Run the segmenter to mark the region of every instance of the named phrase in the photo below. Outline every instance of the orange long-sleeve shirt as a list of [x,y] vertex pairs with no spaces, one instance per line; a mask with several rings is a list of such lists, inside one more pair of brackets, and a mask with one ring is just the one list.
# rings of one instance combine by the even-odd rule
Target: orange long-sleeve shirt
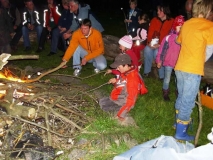
[[104,54],[104,45],[101,33],[97,30],[93,28],[91,28],[91,32],[89,36],[87,37],[85,37],[82,33],[80,29],[79,29],[74,32],[70,41],[70,44],[66,51],[65,56],[64,54],[63,60],[69,61],[69,60],[72,56],[79,45],[84,49],[86,50],[88,54],[84,57],[88,61],[102,54]]

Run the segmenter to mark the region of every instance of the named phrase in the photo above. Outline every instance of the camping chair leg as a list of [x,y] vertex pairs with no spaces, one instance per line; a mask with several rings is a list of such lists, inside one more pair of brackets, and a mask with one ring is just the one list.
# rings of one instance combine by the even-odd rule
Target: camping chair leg
[[203,120],[202,117],[203,111],[202,107],[201,100],[200,92],[198,92],[198,101],[196,101],[197,106],[198,104],[199,118],[198,116],[199,120],[199,123],[197,131],[195,138],[194,144],[195,146],[196,147],[198,143],[198,141],[202,127]]

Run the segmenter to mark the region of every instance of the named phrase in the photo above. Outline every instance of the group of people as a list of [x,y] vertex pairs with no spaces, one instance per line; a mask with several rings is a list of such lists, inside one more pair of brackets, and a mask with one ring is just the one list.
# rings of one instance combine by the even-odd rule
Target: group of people
[[[47,0],[47,5],[43,7],[36,8],[32,0],[24,0],[24,9],[19,9],[9,2],[9,0],[1,0],[1,8],[2,16],[1,20],[2,22],[1,26],[2,28],[1,33],[2,37],[1,44],[1,53],[4,52],[10,53],[11,49],[16,51],[17,45],[21,37],[23,36],[24,46],[26,52],[31,50],[31,47],[29,35],[32,31],[36,32],[37,36],[37,40],[38,46],[36,52],[38,53],[43,51],[45,47],[45,42],[50,38],[51,44],[50,51],[48,55],[49,56],[56,54],[58,48],[65,52],[68,46],[73,32],[80,28],[82,20],[88,18],[92,23],[92,27],[96,29],[100,32],[103,32],[104,30],[102,26],[95,17],[91,11],[89,4],[78,3],[80,2],[77,0],[62,0],[62,4],[63,8],[61,12],[60,5],[55,2],[55,0]],[[15,34],[12,38],[12,36],[15,32]]]
[[[105,97],[100,99],[99,103],[102,109],[106,111],[117,111],[117,116],[119,120],[123,121],[127,115],[128,112],[133,108],[140,90],[138,86],[141,86],[141,76],[134,68],[138,71],[140,59],[137,56],[139,52],[136,52],[143,50],[144,54],[144,72],[143,77],[148,77],[151,71],[153,60],[157,64],[159,76],[159,80],[163,80],[163,97],[165,101],[169,101],[169,86],[171,74],[174,69],[175,72],[177,89],[176,93],[177,97],[175,104],[175,122],[173,126],[176,129],[174,137],[179,140],[189,141],[194,140],[195,136],[188,135],[187,130],[191,122],[191,114],[194,107],[197,94],[200,86],[201,78],[204,74],[204,64],[213,54],[213,1],[211,0],[187,0],[185,13],[174,18],[170,17],[170,10],[168,6],[160,5],[157,8],[157,17],[155,17],[149,22],[149,21],[145,14],[139,14],[143,16],[138,16],[138,22],[135,34],[133,32],[136,26],[130,25],[135,20],[130,18],[126,19],[128,36],[122,37],[119,42],[122,53],[115,58],[114,63],[109,66],[112,68],[116,68],[116,71],[111,70],[107,70],[107,73],[112,73],[116,74],[116,78],[110,79],[108,83],[112,83],[114,87],[109,97]],[[137,2],[134,0],[130,0],[130,16],[138,15],[133,11],[137,12],[133,7],[137,7]],[[137,40],[141,42],[147,41],[144,43],[139,43],[140,48],[134,46],[137,44]],[[145,27],[147,22],[149,27]],[[131,39],[129,35],[133,36]]]
[[[190,121],[190,117],[195,104],[195,99],[199,89],[201,78],[204,74],[204,63],[213,54],[213,4],[212,0],[186,0],[186,13],[173,18],[171,17],[170,8],[166,5],[159,5],[157,8],[157,16],[150,20],[148,14],[142,12],[137,7],[137,0],[129,0],[130,9],[127,17],[124,21],[127,29],[127,35],[123,36],[119,41],[120,54],[117,55],[114,61],[106,72],[106,74],[114,74],[115,78],[110,79],[108,83],[114,86],[110,96],[100,99],[99,104],[104,111],[115,111],[119,121],[125,121],[128,113],[134,106],[137,99],[138,95],[148,93],[142,77],[148,77],[151,71],[153,61],[155,61],[158,67],[159,79],[163,81],[163,97],[165,101],[170,100],[169,95],[169,86],[171,74],[174,68],[177,82],[177,98],[175,104],[176,115],[174,126],[176,129],[175,138],[181,140],[193,140],[194,136],[187,135],[187,131]],[[32,0],[25,0],[25,12],[23,12],[23,22],[21,27],[24,40],[25,50],[30,50],[29,31],[33,30],[37,31],[38,44],[39,44],[37,52],[43,51],[45,40],[48,34],[51,33],[51,51],[49,55],[55,54],[57,49],[57,45],[60,39],[62,40],[65,53],[62,59],[63,63],[69,61],[72,56],[73,62],[74,76],[79,76],[83,66],[88,63],[92,63],[94,67],[94,72],[97,73],[107,67],[107,62],[104,56],[104,44],[101,32],[105,31],[99,22],[98,22],[87,4],[80,4],[78,0],[61,0],[64,8],[62,14],[59,13],[57,5],[51,0],[47,0],[48,4],[48,8],[43,11],[44,23],[42,24],[39,18],[40,14],[34,7]],[[141,77],[140,71],[142,63],[141,58],[141,50],[144,54],[143,74]],[[9,35],[13,29],[19,29],[15,22],[12,29],[7,28]],[[8,17],[9,15],[1,9],[0,16],[4,16]],[[66,49],[65,42],[67,39],[69,43]],[[8,44],[3,46],[7,48]],[[11,45],[15,42],[11,41]]]

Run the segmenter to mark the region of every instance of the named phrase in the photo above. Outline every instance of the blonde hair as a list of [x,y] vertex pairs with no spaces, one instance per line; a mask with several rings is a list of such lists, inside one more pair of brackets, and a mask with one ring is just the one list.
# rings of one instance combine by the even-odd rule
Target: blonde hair
[[193,5],[193,7],[192,11],[193,17],[197,17],[202,16],[202,17],[207,19],[209,16],[209,15],[213,10],[213,0],[196,0]]

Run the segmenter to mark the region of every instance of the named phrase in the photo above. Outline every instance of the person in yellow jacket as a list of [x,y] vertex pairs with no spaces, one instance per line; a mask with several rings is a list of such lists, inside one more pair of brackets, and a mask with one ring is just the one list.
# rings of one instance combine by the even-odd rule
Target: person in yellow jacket
[[212,55],[213,51],[213,24],[212,20],[213,8],[213,0],[195,0],[192,11],[193,17],[185,22],[181,28],[180,33],[176,41],[178,43],[181,45],[179,56],[175,68],[175,72],[177,80],[178,96],[175,104],[176,114],[176,132],[174,137],[179,140],[183,140],[187,141],[194,140],[194,136],[188,135],[187,131],[190,121],[191,114],[195,105],[196,97],[199,89],[201,78],[204,74],[204,65],[206,60]]
[[95,66],[94,72],[97,73],[101,70],[103,70],[106,68],[107,64],[105,57],[103,56],[104,52],[104,45],[101,33],[97,30],[91,27],[92,25],[90,20],[89,19],[86,19],[82,20],[80,28],[74,32],[68,48],[65,53],[65,54],[62,59],[62,60],[66,62],[69,61],[72,56],[73,56],[73,62],[74,76],[79,76],[80,72],[82,68],[82,65],[86,65],[87,62],[92,63],[93,63],[94,68]]

